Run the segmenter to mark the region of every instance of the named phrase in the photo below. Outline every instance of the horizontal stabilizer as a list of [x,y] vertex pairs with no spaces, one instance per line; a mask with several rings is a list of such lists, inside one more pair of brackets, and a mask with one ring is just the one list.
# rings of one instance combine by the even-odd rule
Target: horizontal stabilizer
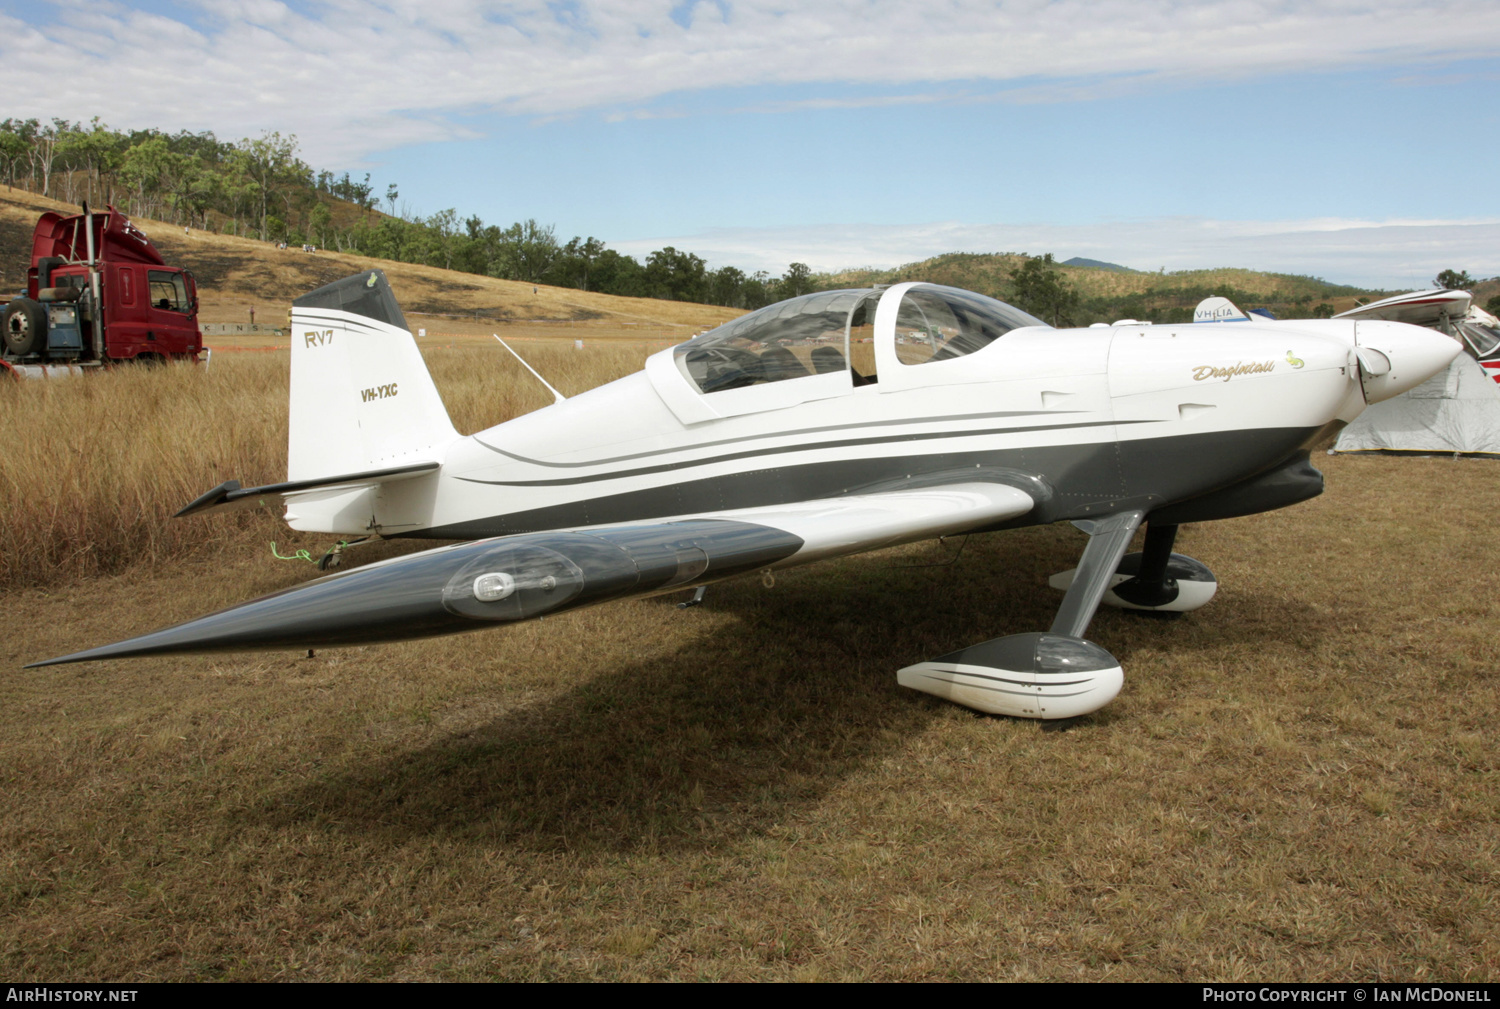
[[281,497],[307,491],[364,486],[413,478],[436,471],[440,466],[439,462],[428,461],[398,467],[305,480],[284,482],[247,488],[242,487],[239,481],[226,481],[195,499],[172,516],[181,517],[216,509],[254,504],[265,498],[275,496]]

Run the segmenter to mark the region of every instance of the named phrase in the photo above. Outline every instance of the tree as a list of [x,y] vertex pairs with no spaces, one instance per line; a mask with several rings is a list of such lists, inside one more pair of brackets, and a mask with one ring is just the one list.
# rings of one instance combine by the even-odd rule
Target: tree
[[235,234],[241,234],[240,219],[242,208],[251,207],[257,192],[257,185],[249,172],[249,157],[243,150],[231,149],[228,156],[216,167],[214,186],[220,197],[220,208],[230,219]]
[[787,272],[781,280],[779,294],[783,299],[799,296],[813,291],[813,285],[811,280],[812,272],[808,264],[797,262],[790,264]]
[[448,208],[433,215],[425,222],[428,229],[434,233],[437,256],[441,258],[444,269],[451,269],[459,238],[457,213],[455,208]]
[[216,195],[216,177],[201,158],[177,155],[172,190],[168,196],[168,202],[181,216],[181,223],[192,224],[206,218],[208,209]]
[[283,190],[306,187],[310,180],[311,170],[296,157],[297,141],[295,135],[284,138],[277,132],[267,132],[255,140],[242,140],[239,146],[243,157],[244,169],[257,188],[261,240],[267,239],[267,218],[270,198],[273,194],[282,195]]
[[130,211],[135,215],[153,216],[162,193],[169,188],[175,167],[173,155],[164,137],[157,135],[131,147],[127,152],[121,170],[122,181],[134,190]]
[[53,165],[58,153],[58,147],[65,134],[71,130],[71,124],[64,119],[54,118],[51,126],[45,127],[36,133],[35,140],[33,144],[34,164],[41,168],[42,176],[42,196],[49,196]]
[[500,229],[493,225],[486,226],[478,215],[471,215],[463,221],[464,233],[458,242],[455,257],[457,268],[466,272],[484,275],[495,275],[499,257]]
[[513,224],[499,235],[498,262],[491,268],[494,276],[536,284],[541,281],[561,252],[552,225],[541,226],[534,218]]
[[737,306],[752,310],[766,306],[775,300],[778,284],[766,271],[758,271],[741,282],[741,304]]
[[1489,299],[1486,304],[1485,310],[1494,315],[1500,316],[1500,296],[1496,296]]
[[86,153],[88,133],[81,124],[72,124],[65,121],[57,121],[61,124],[58,132],[56,151],[59,173],[61,177],[62,189],[61,197],[64,202],[75,203],[75,186],[77,174],[81,171],[87,172],[86,166],[87,162]]
[[679,251],[669,246],[651,253],[647,260],[644,277],[648,296],[672,300],[701,302],[705,299],[707,285],[706,264],[703,259],[691,253]]
[[309,215],[309,227],[319,246],[327,247],[327,234],[331,219],[331,212],[326,204],[320,201],[314,207]]
[[0,166],[3,170],[8,188],[14,184],[16,170],[29,153],[29,145],[19,129],[13,127],[13,120],[7,118],[0,126]]
[[575,236],[562,249],[552,268],[550,278],[560,285],[590,291],[590,282],[596,262],[605,249],[605,244],[600,240],[591,236],[585,239]]
[[1456,271],[1447,268],[1439,273],[1433,282],[1435,286],[1447,290],[1466,290],[1474,286],[1478,282],[1469,276],[1466,271]]
[[642,296],[645,292],[644,269],[638,261],[613,249],[605,249],[596,259],[593,270],[594,289],[602,293],[626,296]]
[[1071,314],[1078,306],[1080,296],[1055,265],[1053,255],[1049,253],[1042,257],[1027,257],[1023,265],[1010,273],[1012,288],[1010,300],[1024,311],[1043,319],[1050,319],[1054,328],[1072,322]]
[[709,301],[713,304],[731,307],[744,307],[742,301],[746,276],[741,270],[732,266],[724,266],[712,273],[709,278]]
[[[362,183],[352,182],[349,172],[345,172],[341,179],[334,180],[331,172],[324,172],[319,174],[319,187],[334,196],[354,204],[363,210],[369,210],[373,208],[375,201],[369,173],[366,173]],[[327,185],[323,185],[326,178]]]
[[88,200],[108,203],[111,199],[114,176],[122,165],[126,148],[126,138],[121,134],[109,128],[96,116],[91,122],[90,130],[76,139],[78,155],[88,176]]
[[1312,318],[1321,319],[1331,318],[1335,314],[1333,306],[1325,301],[1316,305],[1312,311]]

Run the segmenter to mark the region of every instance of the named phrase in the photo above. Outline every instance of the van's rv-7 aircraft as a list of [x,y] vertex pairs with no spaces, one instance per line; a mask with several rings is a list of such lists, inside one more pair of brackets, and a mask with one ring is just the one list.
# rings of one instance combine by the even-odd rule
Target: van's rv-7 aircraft
[[[1092,712],[1116,697],[1124,679],[1118,660],[1083,636],[1100,602],[1146,610],[1191,610],[1208,601],[1216,585],[1206,566],[1171,551],[1177,526],[1287,507],[1321,493],[1323,476],[1309,464],[1308,446],[1326,432],[1447,367],[1460,344],[1432,330],[1390,321],[1248,320],[1232,325],[1119,325],[1059,330],[990,297],[922,282],[806,295],[750,313],[650,358],[642,371],[465,438],[454,430],[383,272],[350,276],[297,299],[293,306],[288,481],[258,488],[226,482],[184,508],[181,515],[282,495],[292,529],[468,541],[344,571],[165,630],[35,665],[157,654],[327,647],[426,637],[489,627],[617,598],[679,590],[742,574],[935,537],[1071,520],[1090,535],[1077,569],[1052,580],[1067,591],[1049,631],[1005,636],[899,670],[900,683],[988,713],[1056,719]],[[1147,521],[1144,551],[1125,556],[1134,532]]]

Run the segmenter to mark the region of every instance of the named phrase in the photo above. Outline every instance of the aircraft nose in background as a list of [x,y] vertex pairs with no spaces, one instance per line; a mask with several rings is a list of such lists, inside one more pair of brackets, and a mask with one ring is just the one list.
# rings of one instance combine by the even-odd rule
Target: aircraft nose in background
[[1356,328],[1356,346],[1365,398],[1369,404],[1389,399],[1418,385],[1446,368],[1462,349],[1458,341],[1437,331],[1400,322],[1360,321]]

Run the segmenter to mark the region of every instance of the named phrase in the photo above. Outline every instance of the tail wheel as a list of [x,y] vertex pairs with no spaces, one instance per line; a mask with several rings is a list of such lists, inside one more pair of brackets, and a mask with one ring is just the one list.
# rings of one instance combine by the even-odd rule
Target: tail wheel
[[5,308],[1,327],[5,349],[14,356],[21,357],[41,353],[46,348],[46,318],[42,306],[28,298],[14,298]]

